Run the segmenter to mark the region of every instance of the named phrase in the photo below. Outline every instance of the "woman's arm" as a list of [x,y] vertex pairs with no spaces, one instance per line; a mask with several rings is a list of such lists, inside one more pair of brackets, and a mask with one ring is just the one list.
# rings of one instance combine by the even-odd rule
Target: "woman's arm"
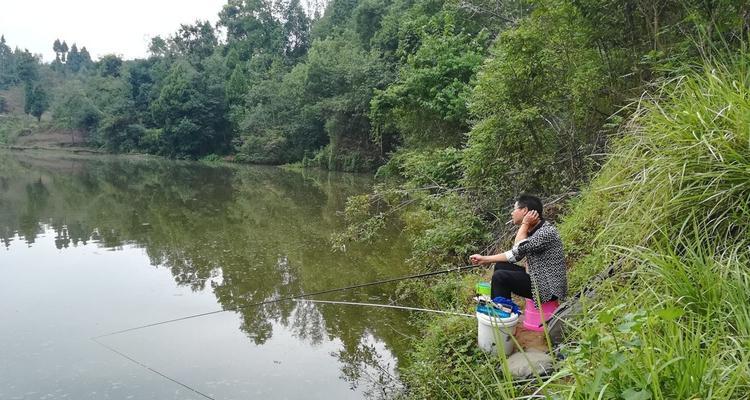
[[[521,242],[527,239],[529,230],[540,222],[538,214],[536,211],[532,210],[525,214],[521,225],[515,237],[514,248],[516,248],[519,242]],[[498,262],[505,262],[509,261],[513,262],[517,261],[513,255],[512,249],[505,252],[487,256],[476,254],[470,256],[471,265],[480,265]]]
[[472,265],[480,265],[489,264],[497,262],[504,262],[508,261],[506,253],[500,253],[494,255],[484,256],[479,254],[475,254],[470,256],[470,260]]
[[537,211],[531,210],[525,214],[520,227],[515,237],[514,244],[517,244],[523,240],[528,238],[528,232],[535,226],[540,222],[539,217]]

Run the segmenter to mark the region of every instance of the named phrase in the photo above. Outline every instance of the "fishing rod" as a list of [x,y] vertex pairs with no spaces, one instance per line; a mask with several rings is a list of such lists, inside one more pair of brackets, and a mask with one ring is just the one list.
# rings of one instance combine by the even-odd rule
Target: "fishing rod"
[[392,278],[338,288],[306,293],[253,303],[245,305],[191,315],[157,322],[125,329],[116,331],[93,337],[93,340],[152,327],[206,316],[231,311],[239,311],[244,309],[286,301],[300,299],[320,295],[366,287],[406,280],[457,272],[478,267],[471,265],[444,270],[412,275]]
[[435,313],[447,315],[453,315],[469,317],[475,317],[475,315],[471,314],[462,313],[438,310],[402,306],[386,304],[367,303],[340,301],[319,300],[303,299],[293,299],[293,301],[300,303],[304,303],[304,302],[325,304],[344,305],[361,306],[381,308],[387,308],[411,311],[415,311]]
[[[105,344],[98,339],[106,337],[165,324],[219,313],[227,311],[236,311],[247,308],[291,300],[298,301],[308,297],[365,287],[411,279],[432,276],[465,270],[476,267],[472,265],[445,270],[387,279],[344,287],[285,297],[236,307],[197,314],[149,324],[113,332],[90,338],[95,343],[128,360],[143,368],[185,388],[209,400],[215,400],[214,398],[147,365],[124,353],[119,351],[112,347]],[[441,311],[391,305],[344,302],[323,301],[317,300],[304,300],[306,301],[324,303],[353,305],[370,306],[377,306],[381,307],[433,312],[445,314],[453,314],[467,316],[472,315]]]

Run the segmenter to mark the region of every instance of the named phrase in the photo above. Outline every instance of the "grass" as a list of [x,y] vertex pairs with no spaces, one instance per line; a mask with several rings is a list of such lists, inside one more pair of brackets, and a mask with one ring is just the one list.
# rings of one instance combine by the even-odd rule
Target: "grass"
[[39,124],[34,117],[26,115],[8,114],[0,114],[0,144],[4,144],[8,145],[13,144],[18,137],[30,134],[39,128]]
[[[554,377],[513,387],[502,374],[488,373],[498,368],[498,360],[483,361],[481,356],[463,348],[474,345],[476,332],[467,325],[463,337],[456,328],[439,321],[415,353],[416,376],[404,373],[407,382],[413,389],[412,398],[509,398],[537,393],[552,398],[585,399],[750,399],[750,178],[750,56],[743,51],[661,84],[636,103],[631,118],[603,169],[571,207],[560,228],[569,254],[574,261],[570,276],[571,289],[579,290],[596,274],[613,262],[621,266],[616,276],[599,284],[596,297],[585,302],[583,315],[576,320],[562,351],[566,357]],[[437,363],[450,358],[454,363],[442,368]],[[426,378],[437,372],[437,379],[431,382]]]
[[570,398],[679,399],[704,398],[733,399],[750,397],[750,305],[747,298],[750,291],[750,219],[750,81],[748,56],[739,53],[720,64],[708,64],[703,70],[662,84],[655,96],[642,99],[613,155],[563,225],[563,233],[577,253],[578,262],[572,271],[571,281],[579,288],[603,263],[623,259],[620,276],[601,287],[598,298],[588,306],[568,349],[569,356],[563,368],[565,378],[549,385],[552,391]]

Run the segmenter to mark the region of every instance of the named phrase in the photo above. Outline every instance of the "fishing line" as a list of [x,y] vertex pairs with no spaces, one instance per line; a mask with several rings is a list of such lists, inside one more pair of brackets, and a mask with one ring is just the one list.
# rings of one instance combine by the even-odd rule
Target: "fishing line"
[[203,393],[192,387],[166,375],[163,373],[150,367],[127,355],[97,340],[96,338],[91,338],[91,340],[103,347],[140,366],[152,372],[187,389],[197,394],[210,400],[217,400],[209,395]]
[[416,311],[453,315],[469,317],[475,317],[475,315],[471,314],[462,313],[438,310],[411,307],[385,304],[369,303],[338,301],[319,300],[301,299],[294,299],[293,301],[300,303],[308,302],[313,303],[331,304],[340,305],[367,306],[372,307],[397,309],[401,310]]
[[[97,339],[165,324],[219,313],[227,311],[236,311],[250,307],[276,303],[282,301],[293,300],[298,301],[306,297],[365,287],[411,279],[461,271],[467,269],[475,268],[475,266],[469,265],[445,270],[382,280],[339,288],[303,294],[255,303],[243,306],[213,311],[154,323],[117,331],[102,335],[90,338],[94,342],[120,356],[147,370],[183,387],[201,396],[210,400],[216,400],[216,399],[165,374],[101,342]],[[335,303],[353,305],[361,305],[378,306],[388,308],[396,308],[426,311],[448,314],[455,314],[469,316],[468,314],[463,314],[440,311],[398,306],[361,303],[343,302],[328,302]],[[309,301],[316,302],[315,300],[307,300]]]
[[455,272],[478,267],[470,265],[445,270],[393,278],[376,281],[338,288],[284,297],[276,299],[263,301],[250,304],[186,316],[139,326],[112,332],[91,338],[97,339],[152,327],[205,316],[231,311],[239,311],[243,309],[281,302],[290,300],[301,299],[308,297],[360,288],[394,282]]

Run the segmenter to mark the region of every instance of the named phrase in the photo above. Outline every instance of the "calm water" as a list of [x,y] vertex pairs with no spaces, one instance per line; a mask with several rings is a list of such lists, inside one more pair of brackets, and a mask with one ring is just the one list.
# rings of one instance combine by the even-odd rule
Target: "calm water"
[[[395,232],[369,245],[350,245],[345,253],[331,251],[330,235],[342,227],[340,212],[348,195],[368,191],[370,182],[362,176],[289,172],[276,168],[207,166],[194,163],[118,158],[79,158],[27,152],[0,154],[0,399],[201,399],[206,398],[146,368],[156,371],[216,399],[342,399],[377,398],[399,388],[396,369],[414,333],[405,311],[291,301],[219,313],[100,338],[111,350],[92,341],[92,337],[140,325],[288,296],[409,274],[402,262],[408,250]],[[324,299],[387,303],[395,290],[392,285],[318,297]]]

